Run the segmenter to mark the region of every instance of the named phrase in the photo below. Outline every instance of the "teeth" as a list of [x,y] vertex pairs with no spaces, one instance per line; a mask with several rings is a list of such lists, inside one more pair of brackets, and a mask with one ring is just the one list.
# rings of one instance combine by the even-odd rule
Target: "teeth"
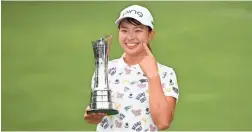
[[137,44],[127,44],[127,46],[135,46]]

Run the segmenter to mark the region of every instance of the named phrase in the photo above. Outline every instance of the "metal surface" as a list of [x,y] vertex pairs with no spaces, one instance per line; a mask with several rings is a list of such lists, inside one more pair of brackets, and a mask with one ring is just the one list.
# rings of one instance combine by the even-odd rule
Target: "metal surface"
[[90,102],[91,100],[90,107],[90,111],[89,109],[88,113],[94,113],[101,112],[105,113],[109,115],[117,114],[118,112],[115,108],[113,101],[111,97],[111,90],[109,89],[108,80],[108,47],[109,45],[108,36],[105,37],[95,41],[93,41],[93,47],[95,62],[95,69],[94,84],[92,92]]

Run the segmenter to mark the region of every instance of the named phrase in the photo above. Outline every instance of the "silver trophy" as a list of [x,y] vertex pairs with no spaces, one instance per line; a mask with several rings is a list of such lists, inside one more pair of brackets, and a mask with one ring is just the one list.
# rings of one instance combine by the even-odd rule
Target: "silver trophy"
[[108,82],[108,64],[109,54],[108,56],[109,50],[109,46],[111,38],[110,36],[106,36],[106,37],[101,38],[92,42],[95,60],[95,68],[94,81],[94,85],[91,93],[90,104],[90,110],[87,111],[87,114],[94,113],[106,113],[107,115],[111,115],[118,114],[118,110],[115,109],[115,106],[113,101],[112,100],[112,93],[109,87]]

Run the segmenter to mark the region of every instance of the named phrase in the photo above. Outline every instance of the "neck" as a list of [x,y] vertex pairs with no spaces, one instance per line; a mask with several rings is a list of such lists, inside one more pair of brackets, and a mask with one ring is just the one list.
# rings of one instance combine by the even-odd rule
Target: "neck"
[[132,55],[126,54],[126,58],[125,56],[124,60],[128,65],[134,65],[139,64],[141,60],[142,60],[145,55],[146,57],[146,53],[142,52],[142,53],[137,54],[139,55]]

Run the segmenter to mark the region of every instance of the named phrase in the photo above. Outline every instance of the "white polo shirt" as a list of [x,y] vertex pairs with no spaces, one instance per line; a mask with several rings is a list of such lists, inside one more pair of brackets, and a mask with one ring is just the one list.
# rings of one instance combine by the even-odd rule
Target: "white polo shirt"
[[[125,131],[129,132],[134,131],[139,131],[143,132],[152,131],[158,131],[157,127],[154,123],[151,117],[150,113],[148,83],[148,78],[146,77],[138,64],[131,66],[125,63],[123,57],[109,61],[108,66],[109,72],[108,70],[109,76],[108,75],[109,83],[109,87],[112,91],[113,95],[112,99],[113,99],[116,109],[120,112],[117,115],[105,116],[102,120],[97,126],[97,131],[102,132],[121,131]],[[178,86],[175,72],[172,68],[162,65],[158,63],[158,69],[161,80],[162,88],[165,96],[172,96],[178,100],[179,94]],[[92,85],[93,87],[93,80]]]

